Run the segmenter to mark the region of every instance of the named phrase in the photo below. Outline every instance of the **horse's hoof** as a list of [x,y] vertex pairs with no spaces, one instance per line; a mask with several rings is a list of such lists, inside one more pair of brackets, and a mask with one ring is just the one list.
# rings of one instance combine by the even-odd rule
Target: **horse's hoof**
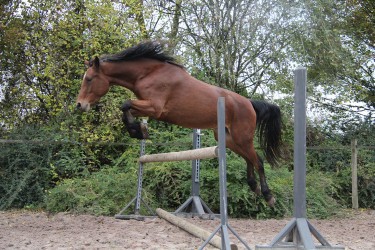
[[142,139],[148,139],[149,137],[147,126],[146,124],[141,123],[137,121],[133,122],[135,123],[127,124],[125,121],[125,126],[131,138]]
[[129,135],[131,138],[140,139],[140,140],[142,139],[146,139],[148,138],[144,138],[144,136],[142,132],[138,130],[134,129],[128,129]]
[[270,207],[274,207],[275,203],[276,203],[276,199],[274,197],[270,197],[272,198],[267,201],[267,202]]
[[124,112],[130,110],[131,106],[131,101],[125,101],[127,102],[123,103],[120,109]]

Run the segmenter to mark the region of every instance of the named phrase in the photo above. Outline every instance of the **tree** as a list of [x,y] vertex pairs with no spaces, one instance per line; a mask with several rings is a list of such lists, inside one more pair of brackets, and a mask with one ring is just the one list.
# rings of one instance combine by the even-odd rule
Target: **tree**
[[7,23],[2,33],[1,48],[2,88],[3,96],[0,103],[1,111],[1,121],[8,127],[16,126],[25,122],[46,122],[63,112],[67,112],[71,110],[81,82],[84,71],[84,60],[88,60],[90,56],[114,52],[129,46],[139,39],[139,35],[134,35],[130,32],[133,28],[133,22],[125,19],[112,17],[130,15],[130,9],[124,5],[121,9],[110,1],[94,2],[72,1],[68,0],[57,3],[50,1],[28,1],[28,4],[8,5],[9,13]]
[[334,129],[346,130],[353,123],[357,124],[366,120],[371,120],[375,111],[371,100],[374,95],[374,50],[363,41],[359,40],[350,34],[347,16],[350,12],[344,1],[306,0],[301,3],[300,11],[303,15],[299,26],[299,32],[296,32],[291,44],[290,60],[295,61],[299,64],[307,66],[308,70],[308,95],[311,106],[317,108],[313,111],[325,116],[321,120]]
[[272,82],[271,77],[275,71],[283,68],[284,55],[287,44],[289,34],[288,30],[293,29],[292,25],[290,8],[282,1],[269,1],[265,2],[251,1],[217,0],[219,1],[200,1],[192,3],[186,2],[183,8],[183,26],[181,34],[189,65],[193,65],[190,70],[197,76],[219,86],[227,88],[242,94],[251,96],[258,92],[262,92],[263,88]]
[[375,46],[375,14],[373,10],[375,9],[375,2],[369,0],[361,1],[354,0],[350,1],[346,1],[345,13],[343,13],[343,17],[344,21],[343,28],[345,30],[345,34],[351,38],[352,42],[352,46],[359,55],[357,55],[359,66],[360,76],[357,80],[360,84],[356,98],[357,101],[363,101],[368,107],[375,108],[375,74],[374,70],[375,66],[374,58]]
[[345,11],[345,15],[344,17],[347,31],[353,35],[359,40],[363,41],[366,44],[374,49],[375,47],[375,15],[374,13],[375,5],[374,1],[368,0],[352,0],[348,1],[342,1],[346,6]]

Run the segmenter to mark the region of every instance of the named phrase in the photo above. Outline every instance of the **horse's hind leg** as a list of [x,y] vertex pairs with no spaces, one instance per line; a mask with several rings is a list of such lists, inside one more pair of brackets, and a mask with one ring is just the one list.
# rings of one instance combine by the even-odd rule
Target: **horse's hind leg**
[[247,160],[245,160],[247,164],[247,182],[251,190],[258,195],[262,194],[261,193],[261,190],[258,185],[256,179],[255,175],[254,168],[251,162]]
[[248,148],[248,151],[246,155],[243,155],[243,157],[246,161],[247,165],[247,180],[250,187],[255,193],[260,194],[259,189],[256,182],[254,172],[254,168],[257,172],[259,177],[260,186],[260,190],[264,198],[268,204],[269,206],[273,207],[275,202],[275,199],[272,194],[270,190],[266,181],[266,178],[262,159],[256,152],[253,145],[249,145],[251,146],[246,146],[243,148]]
[[[244,147],[248,148],[247,146],[243,147],[239,147],[238,144],[234,143],[233,139],[231,134],[227,131],[226,136],[226,140],[225,140],[227,148],[228,148],[240,156],[245,159],[247,167],[247,183],[252,191],[258,195],[262,194],[261,193],[261,189],[259,187],[255,177],[253,160],[249,160],[252,159],[248,156],[248,152],[245,152]],[[217,130],[214,130],[215,139],[217,140],[218,136],[217,134]]]
[[276,201],[271,192],[266,181],[266,177],[265,174],[263,161],[261,157],[256,153],[257,163],[256,167],[259,177],[259,179],[261,187],[261,191],[265,199],[269,206],[273,207]]
[[[250,132],[248,135],[245,130],[231,130],[227,136],[227,147],[239,155],[244,158],[247,164],[247,181],[249,186],[251,190],[258,194],[262,193],[262,194],[269,206],[274,206],[275,200],[268,186],[263,165],[263,161],[256,152],[254,148],[253,141],[253,137]],[[254,169],[258,172],[260,184],[260,191],[255,178]]]

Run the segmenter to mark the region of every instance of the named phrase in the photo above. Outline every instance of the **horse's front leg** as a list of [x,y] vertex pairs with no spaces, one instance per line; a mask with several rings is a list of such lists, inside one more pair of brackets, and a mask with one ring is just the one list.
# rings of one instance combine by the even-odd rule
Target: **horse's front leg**
[[126,101],[122,106],[121,109],[123,112],[122,120],[130,136],[130,137],[140,139],[148,139],[149,137],[147,126],[147,125],[138,121],[136,121],[133,115],[134,112],[132,108],[132,101],[128,100],[130,101]]
[[156,119],[160,118],[161,113],[161,109],[154,106],[156,105],[150,102],[152,101],[146,100],[128,100],[123,104],[121,109],[124,110],[130,110],[132,116],[139,117],[150,117]]

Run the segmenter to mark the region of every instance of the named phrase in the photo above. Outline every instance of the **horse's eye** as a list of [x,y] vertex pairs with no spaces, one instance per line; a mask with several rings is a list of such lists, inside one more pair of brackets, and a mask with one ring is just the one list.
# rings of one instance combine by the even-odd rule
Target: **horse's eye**
[[87,78],[85,79],[89,84],[92,80],[92,78],[85,77]]

